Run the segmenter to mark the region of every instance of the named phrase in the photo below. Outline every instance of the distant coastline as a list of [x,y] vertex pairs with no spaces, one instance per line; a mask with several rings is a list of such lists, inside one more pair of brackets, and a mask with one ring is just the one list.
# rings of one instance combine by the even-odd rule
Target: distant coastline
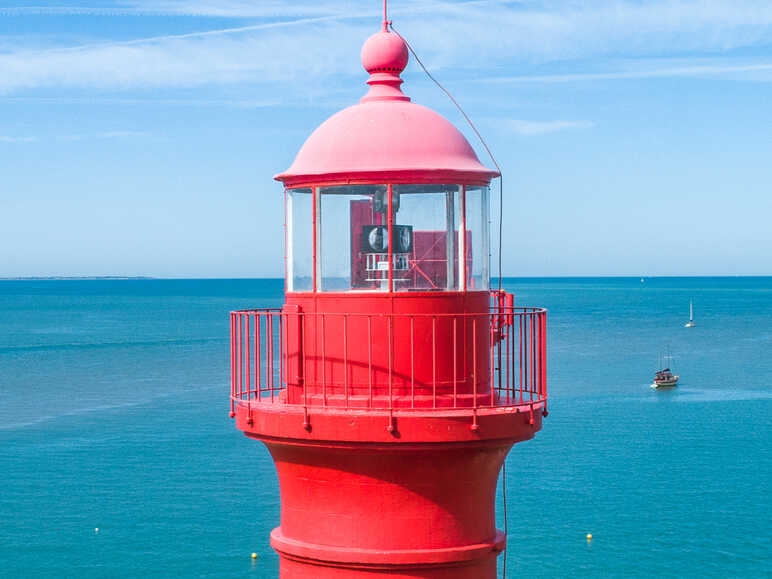
[[[603,274],[599,275],[518,276],[514,275],[504,275],[503,280],[555,280],[572,281],[576,280],[623,279],[651,281],[665,279],[675,280],[680,279],[725,279],[748,278],[771,278],[771,274],[723,274],[701,275],[677,275],[673,274],[661,275],[642,275],[624,274],[619,275]],[[72,276],[0,276],[0,281],[65,281],[102,280],[170,280],[174,281],[191,280],[283,280],[283,277],[178,277],[107,275],[103,276]],[[497,280],[497,276],[492,276],[491,281]]]
[[30,276],[8,277],[0,277],[0,281],[30,281],[53,280],[142,280],[157,279],[150,276],[123,276],[115,275],[113,276]]

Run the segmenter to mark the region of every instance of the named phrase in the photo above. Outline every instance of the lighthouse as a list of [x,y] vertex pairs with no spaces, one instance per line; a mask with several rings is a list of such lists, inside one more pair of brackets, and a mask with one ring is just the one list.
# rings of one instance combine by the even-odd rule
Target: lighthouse
[[269,541],[280,557],[280,576],[284,579],[422,578],[431,579],[493,579],[497,558],[506,547],[506,535],[495,526],[496,487],[505,457],[515,443],[533,438],[546,414],[546,310],[516,305],[513,295],[491,288],[489,184],[499,173],[484,166],[459,130],[437,113],[412,101],[400,88],[409,53],[404,40],[389,28],[384,16],[383,28],[366,41],[360,54],[370,85],[360,102],[333,115],[308,137],[289,169],[274,177],[284,184],[285,303],[278,309],[255,309],[231,312],[231,416],[242,433],[265,444],[276,464],[282,513]]

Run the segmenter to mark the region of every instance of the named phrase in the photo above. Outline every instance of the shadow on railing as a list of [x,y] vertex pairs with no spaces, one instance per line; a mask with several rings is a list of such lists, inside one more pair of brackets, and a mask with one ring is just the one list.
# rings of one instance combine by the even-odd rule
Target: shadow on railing
[[489,312],[478,314],[321,314],[272,309],[257,309],[231,312],[231,411],[237,403],[275,403],[313,407],[402,410],[467,409],[529,405],[546,402],[546,310],[538,308],[514,308],[507,294],[494,294]]

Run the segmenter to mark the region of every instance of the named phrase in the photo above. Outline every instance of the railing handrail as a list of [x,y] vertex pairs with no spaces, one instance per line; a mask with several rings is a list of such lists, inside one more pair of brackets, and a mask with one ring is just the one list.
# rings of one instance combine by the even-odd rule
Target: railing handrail
[[424,317],[428,318],[439,317],[487,317],[501,313],[519,315],[531,313],[547,313],[548,309],[539,307],[509,306],[493,306],[486,312],[449,312],[427,313],[405,312],[324,312],[288,311],[278,308],[256,308],[230,311],[230,315],[245,314],[275,314],[297,316],[339,316],[362,317],[366,316],[373,317]]

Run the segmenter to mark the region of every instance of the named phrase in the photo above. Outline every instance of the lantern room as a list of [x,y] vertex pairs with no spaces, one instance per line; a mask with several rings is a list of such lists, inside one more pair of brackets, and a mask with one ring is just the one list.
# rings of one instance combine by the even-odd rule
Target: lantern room
[[287,291],[293,293],[316,292],[435,292],[488,291],[489,281],[488,186],[482,185],[389,182],[352,184],[321,184],[308,187],[287,188],[286,193],[287,253]]
[[286,185],[286,291],[295,294],[396,294],[416,292],[487,292],[489,288],[489,181],[498,174],[482,165],[464,136],[446,119],[429,109],[411,102],[401,89],[401,74],[408,61],[408,49],[400,36],[385,29],[368,38],[362,49],[362,63],[369,74],[369,90],[359,103],[332,116],[310,135],[289,170],[275,177]]

